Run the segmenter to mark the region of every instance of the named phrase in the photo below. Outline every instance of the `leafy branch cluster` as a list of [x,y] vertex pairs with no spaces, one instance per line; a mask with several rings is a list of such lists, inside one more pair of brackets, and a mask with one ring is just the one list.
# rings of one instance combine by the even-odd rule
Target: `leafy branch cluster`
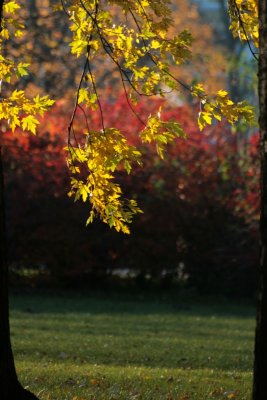
[[12,91],[10,87],[22,77],[28,74],[28,70],[29,64],[21,61],[16,62],[4,56],[6,43],[11,36],[19,37],[23,35],[25,31],[23,25],[16,20],[16,11],[21,7],[17,2],[12,0],[13,1],[6,1],[3,6],[4,17],[2,21],[0,37],[0,80],[1,84],[0,97],[0,120],[6,120],[13,132],[16,127],[22,127],[22,129],[36,134],[36,128],[39,123],[37,117],[42,115],[55,103],[46,96],[41,97],[38,95],[31,99],[27,98],[24,91],[16,89]]
[[251,0],[247,1],[243,0],[228,0],[229,8],[229,13],[231,20],[230,29],[232,32],[234,37],[239,37],[240,41],[245,41],[247,42],[254,57],[257,59],[257,57],[249,42],[251,40],[256,48],[258,47],[259,37],[259,25],[258,4],[257,0]]
[[[234,104],[226,91],[221,90],[212,98],[208,97],[201,83],[191,86],[186,85],[170,71],[172,65],[180,65],[188,62],[191,56],[191,46],[193,38],[187,29],[170,38],[169,31],[173,23],[170,0],[60,0],[54,9],[67,14],[72,35],[70,43],[71,51],[76,57],[84,60],[84,66],[78,86],[74,108],[68,129],[68,165],[72,175],[70,196],[90,202],[91,212],[87,222],[92,221],[96,215],[118,231],[129,233],[128,225],[134,214],[141,211],[133,199],[127,200],[122,195],[122,189],[115,179],[116,171],[124,169],[127,173],[131,172],[133,163],[141,163],[141,153],[137,148],[129,144],[123,131],[107,125],[102,107],[102,101],[98,90],[99,82],[97,78],[96,61],[107,59],[109,64],[115,66],[120,77],[129,109],[143,125],[143,129],[140,133],[140,142],[155,142],[158,155],[163,158],[169,144],[178,137],[184,137],[185,133],[179,123],[171,120],[167,122],[161,119],[161,109],[144,121],[136,110],[136,105],[142,96],[165,96],[172,91],[186,90],[199,99],[201,106],[198,119],[198,123],[201,130],[215,120],[225,119],[232,124],[242,118],[249,123],[253,122],[254,116],[253,109],[244,102]],[[1,34],[0,75],[1,82],[5,84],[1,92],[0,119],[7,120],[12,130],[19,126],[35,134],[38,123],[37,115],[41,115],[54,103],[47,96],[28,99],[22,90],[10,90],[9,84],[26,75],[29,64],[12,61],[5,56],[4,46],[9,37],[22,35],[25,27],[16,20],[16,11],[20,7],[17,1],[4,2],[4,15]],[[95,130],[90,127],[88,113],[99,112],[100,130]],[[84,114],[85,129],[78,125],[79,137],[83,136],[84,140],[78,140],[75,123],[78,109]],[[238,0],[234,3],[243,17],[244,2]],[[250,1],[249,12],[254,10],[255,1]],[[233,24],[236,15],[232,10]],[[249,26],[252,30],[252,21]]]
[[[112,127],[106,126],[101,104],[101,100],[97,90],[97,78],[93,68],[95,59],[107,57],[118,69],[129,108],[140,121],[140,117],[134,107],[142,96],[152,96],[159,95],[163,97],[170,91],[179,91],[181,87],[200,99],[202,106],[198,120],[200,130],[212,123],[213,119],[220,120],[225,117],[229,123],[234,123],[242,117],[250,124],[255,117],[252,108],[244,102],[236,104],[230,99],[226,91],[219,91],[213,100],[208,99],[201,84],[190,87],[171,74],[170,69],[172,64],[180,65],[190,60],[192,39],[191,33],[187,29],[170,39],[168,32],[173,23],[169,0],[152,1],[142,0],[114,0],[110,1],[92,0],[83,0],[65,1],[61,0],[61,7],[70,18],[70,28],[73,34],[70,45],[72,53],[79,57],[85,57],[84,68],[78,89],[76,103],[69,127],[69,163],[72,174],[70,195],[74,195],[76,200],[80,198],[91,203],[92,209],[88,222],[91,222],[96,214],[105,222],[119,231],[129,232],[128,224],[131,220],[133,213],[141,211],[133,200],[127,201],[122,198],[122,191],[119,185],[113,183],[116,169],[125,168],[129,174],[132,162],[140,161],[141,154],[128,144],[123,133]],[[155,115],[151,115],[147,121],[141,121],[145,128],[139,133],[142,143],[155,141],[159,156],[163,158],[169,144],[178,137],[185,136],[182,127],[175,121],[161,121],[160,109]],[[102,127],[99,132],[92,132],[88,125],[85,133],[86,139],[82,145],[77,143],[74,130],[75,116],[80,107],[83,111],[86,119],[87,110],[98,110]],[[77,164],[82,162],[86,167],[88,173],[84,176]],[[123,137],[123,146],[119,146]]]

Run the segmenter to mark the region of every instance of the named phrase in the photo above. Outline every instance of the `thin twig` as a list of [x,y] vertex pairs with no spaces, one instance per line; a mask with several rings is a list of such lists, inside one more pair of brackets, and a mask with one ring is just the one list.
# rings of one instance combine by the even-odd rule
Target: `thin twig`
[[250,41],[245,28],[245,24],[242,18],[242,16],[240,10],[237,5],[235,0],[232,0],[234,4],[238,18],[239,21],[242,29],[244,33],[246,40],[247,43],[251,53],[255,60],[258,61],[258,56],[257,58],[256,54],[252,48]]
[[97,98],[97,101],[99,109],[101,121],[102,127],[103,132],[105,133],[105,129],[104,116],[102,107],[97,90],[96,86],[92,72],[90,64],[90,62],[88,62],[88,66],[87,66],[90,77],[94,92]]

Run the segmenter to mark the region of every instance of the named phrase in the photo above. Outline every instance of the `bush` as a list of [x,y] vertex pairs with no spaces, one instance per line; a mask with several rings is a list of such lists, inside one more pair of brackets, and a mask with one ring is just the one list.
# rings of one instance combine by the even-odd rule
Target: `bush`
[[[88,211],[82,203],[74,206],[68,196],[68,172],[65,162],[65,134],[68,120],[57,105],[42,123],[38,137],[31,137],[20,132],[12,136],[9,131],[4,134],[4,141],[10,253],[10,263],[19,267],[43,265],[55,276],[61,279],[87,276],[100,284],[115,271],[122,271],[141,286],[154,284],[166,287],[175,282],[184,285],[192,285],[202,291],[245,294],[254,291],[257,261],[258,221],[258,182],[257,135],[252,135],[246,146],[237,147],[237,137],[228,125],[221,123],[200,133],[194,121],[194,115],[186,106],[174,107],[160,100],[154,102],[146,101],[136,107],[141,119],[136,119],[135,115],[126,118],[124,96],[120,95],[116,102],[106,102],[103,106],[107,125],[123,127],[132,143],[137,144],[137,133],[142,127],[142,119],[162,105],[165,119],[173,118],[180,122],[188,134],[187,140],[180,139],[168,149],[165,162],[159,160],[153,145],[144,147],[144,166],[135,168],[132,175],[127,176],[122,173],[118,176],[126,193],[134,192],[144,212],[133,224],[131,236],[114,233],[100,223],[84,228]],[[93,127],[99,123],[94,114],[89,124]]]

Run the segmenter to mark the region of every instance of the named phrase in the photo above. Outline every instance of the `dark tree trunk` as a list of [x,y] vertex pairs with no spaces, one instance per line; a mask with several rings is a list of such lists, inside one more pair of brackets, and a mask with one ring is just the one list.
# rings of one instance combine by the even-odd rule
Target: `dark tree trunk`
[[6,399],[8,398],[9,386],[12,387],[17,380],[14,364],[10,340],[8,306],[8,275],[6,257],[6,240],[5,217],[4,188],[2,157],[2,150],[0,146],[0,390],[1,398]]
[[259,0],[260,32],[260,41],[259,68],[258,72],[259,80],[259,110],[260,116],[259,120],[260,130],[260,147],[261,169],[261,218],[260,223],[261,245],[260,274],[259,294],[257,315],[255,347],[254,375],[253,396],[253,400],[267,400],[267,4],[266,0]]
[[8,399],[9,397],[10,388],[15,387],[17,380],[13,357],[10,340],[8,306],[8,275],[6,257],[6,240],[5,217],[4,188],[2,157],[2,150],[0,146],[0,397],[4,400]]
[[5,214],[4,187],[4,180],[2,158],[2,149],[0,145],[0,400],[26,400],[37,399],[33,394],[22,388],[22,387],[18,380],[15,368],[10,338],[9,319],[8,288],[8,272],[6,256],[6,237]]
[[[38,400],[36,396],[22,387],[18,380],[16,372],[10,338],[9,317],[8,284],[7,251],[6,231],[5,210],[4,187],[4,177],[2,159],[2,148],[0,145],[0,400]],[[0,29],[1,31],[3,7],[4,0],[0,0]]]

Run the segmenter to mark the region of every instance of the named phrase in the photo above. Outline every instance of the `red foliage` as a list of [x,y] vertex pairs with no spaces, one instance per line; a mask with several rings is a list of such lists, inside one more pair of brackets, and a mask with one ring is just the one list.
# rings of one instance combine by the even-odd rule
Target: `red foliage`
[[[12,240],[20,250],[12,256],[31,262],[43,261],[56,270],[69,268],[74,271],[84,271],[100,265],[107,269],[110,265],[128,267],[157,276],[167,269],[176,270],[178,263],[185,262],[185,267],[195,284],[203,285],[203,281],[220,269],[230,268],[235,267],[235,272],[244,261],[251,270],[255,253],[255,246],[258,216],[258,135],[252,135],[245,149],[238,149],[236,135],[225,123],[219,123],[200,133],[196,124],[194,111],[185,106],[174,107],[161,100],[144,99],[135,109],[138,118],[130,109],[123,93],[114,101],[102,101],[102,105],[105,125],[118,127],[127,134],[131,144],[140,145],[137,133],[143,128],[142,120],[162,106],[162,118],[178,120],[187,134],[187,139],[180,139],[170,147],[164,161],[159,160],[153,145],[144,146],[144,166],[135,168],[131,176],[119,175],[126,192],[135,192],[145,213],[134,223],[132,237],[126,238],[110,232],[104,227],[89,228],[88,235],[81,226],[86,219],[81,220],[84,211],[78,211],[67,198],[68,184],[68,172],[65,161],[65,151],[68,117],[62,113],[62,105],[56,105],[41,123],[39,134],[35,137],[18,132],[13,135],[8,131],[2,137],[5,152],[7,190],[12,203],[9,207]],[[93,112],[87,121],[92,129],[101,128],[99,114]],[[43,215],[44,225],[32,228],[36,210]],[[79,128],[86,127],[83,113],[79,110],[78,119]],[[28,236],[17,238],[18,227],[23,227],[23,232],[28,231]],[[70,249],[66,250],[67,236],[71,237]],[[97,236],[93,233],[93,229],[97,229]],[[204,270],[207,274],[204,279]]]
[[8,184],[13,182],[13,187],[17,195],[22,191],[27,191],[28,197],[35,197],[42,196],[44,191],[55,197],[67,192],[68,172],[65,160],[66,157],[64,149],[66,145],[66,140],[62,132],[66,125],[66,119],[56,107],[49,117],[41,121],[38,136],[33,136],[18,130],[14,133],[7,131],[2,134],[2,143],[5,160],[8,166],[6,169],[6,180]]

